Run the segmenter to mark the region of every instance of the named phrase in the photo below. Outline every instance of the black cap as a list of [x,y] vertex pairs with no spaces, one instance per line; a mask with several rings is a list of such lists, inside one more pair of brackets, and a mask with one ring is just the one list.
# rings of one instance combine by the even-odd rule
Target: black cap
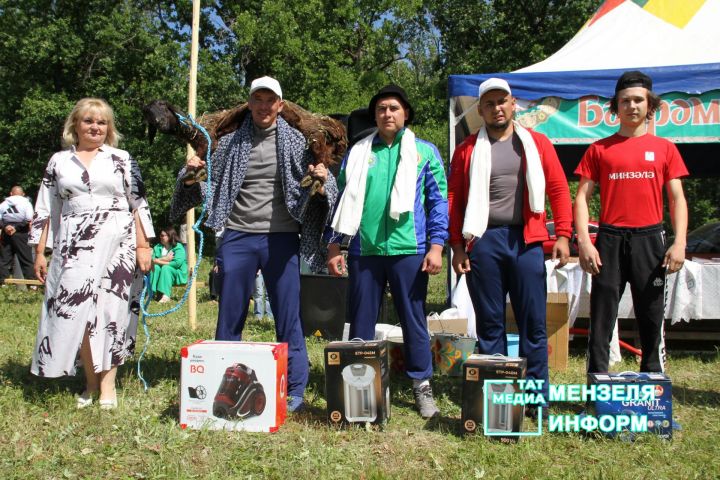
[[414,111],[408,99],[406,92],[400,86],[393,84],[389,84],[380,89],[372,98],[370,101],[368,110],[373,119],[375,116],[375,110],[376,104],[380,99],[392,96],[400,98],[405,107],[408,111],[408,118],[406,123],[411,123],[414,117]]
[[626,71],[621,75],[616,84],[615,93],[627,88],[636,87],[643,87],[648,90],[652,90],[652,79],[645,74],[639,71]]

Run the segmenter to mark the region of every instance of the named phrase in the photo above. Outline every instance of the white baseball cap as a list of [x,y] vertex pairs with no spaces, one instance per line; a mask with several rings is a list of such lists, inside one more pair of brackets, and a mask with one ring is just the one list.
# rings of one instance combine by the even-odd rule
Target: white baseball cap
[[486,80],[480,84],[478,98],[482,97],[486,92],[493,90],[501,90],[506,92],[512,96],[512,93],[508,82],[503,79],[494,77]]
[[249,95],[252,95],[255,91],[263,89],[269,90],[275,93],[282,101],[282,90],[280,84],[277,80],[273,78],[268,76],[264,76],[256,79],[252,81],[250,90]]

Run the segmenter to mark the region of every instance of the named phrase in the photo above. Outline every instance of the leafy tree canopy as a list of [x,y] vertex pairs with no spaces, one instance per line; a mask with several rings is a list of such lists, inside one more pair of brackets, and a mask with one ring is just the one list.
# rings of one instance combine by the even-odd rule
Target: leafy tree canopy
[[[366,104],[376,90],[390,81],[406,88],[416,110],[415,130],[447,154],[447,78],[448,74],[508,71],[542,60],[567,42],[602,2],[598,0],[406,0],[217,0],[202,2],[197,113],[230,107],[246,99],[250,80],[263,75],[276,76],[283,86],[285,97],[319,113],[347,113]],[[59,140],[64,119],[77,99],[88,96],[104,97],[113,107],[124,139],[121,146],[138,159],[148,186],[149,198],[157,222],[165,223],[176,172],[183,162],[185,149],[169,138],[158,138],[151,147],[145,140],[140,108],[151,99],[163,98],[183,108],[187,105],[187,92],[192,9],[191,0],[85,0],[0,0],[0,86],[5,101],[0,102],[0,172],[0,192],[8,192],[12,184],[21,184],[33,196],[47,160],[60,146]],[[707,195],[714,190],[690,185],[688,194],[698,195],[698,202],[691,202],[691,226],[718,216],[718,200]]]

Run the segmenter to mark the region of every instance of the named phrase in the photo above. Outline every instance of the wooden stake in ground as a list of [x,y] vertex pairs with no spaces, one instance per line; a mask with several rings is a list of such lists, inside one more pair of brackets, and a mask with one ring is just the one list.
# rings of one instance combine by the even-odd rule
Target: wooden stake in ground
[[[196,110],[196,98],[199,28],[200,6],[200,0],[193,0],[192,32],[188,103],[188,113],[195,118]],[[189,276],[192,277],[194,267],[196,262],[195,243],[195,233],[192,227],[195,222],[195,212],[193,207],[186,214],[188,260]],[[188,300],[188,311],[189,323],[192,330],[197,328],[196,320],[197,314],[197,287],[195,282],[192,282],[189,293]],[[194,150],[188,144],[188,158],[194,155]]]

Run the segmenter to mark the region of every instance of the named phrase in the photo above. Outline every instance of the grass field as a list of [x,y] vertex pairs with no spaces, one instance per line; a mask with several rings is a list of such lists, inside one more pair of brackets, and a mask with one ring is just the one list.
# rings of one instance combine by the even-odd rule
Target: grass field
[[[213,336],[217,309],[202,290],[199,295],[197,331],[188,329],[185,308],[172,316],[152,320],[150,345],[142,367],[151,389],[145,394],[133,361],[122,367],[119,374],[119,409],[106,413],[95,407],[77,411],[73,395],[82,391],[81,377],[51,380],[36,379],[28,371],[42,296],[8,287],[0,289],[0,478],[362,478],[470,478],[710,479],[720,477],[717,445],[720,440],[720,355],[717,351],[701,355],[670,351],[668,374],[673,378],[674,418],[682,427],[670,443],[645,435],[633,443],[577,434],[548,434],[507,446],[480,436],[463,437],[460,433],[460,380],[435,375],[433,382],[442,417],[426,423],[413,410],[410,382],[402,378],[392,377],[392,418],[385,428],[334,428],[326,423],[322,353],[325,341],[308,339],[312,374],[306,396],[310,409],[290,417],[276,434],[181,430],[178,424],[179,349],[184,345]],[[566,372],[550,374],[554,383],[584,383],[584,357],[575,351]],[[248,340],[273,340],[274,332],[271,322],[249,322],[246,332]],[[442,304],[442,279],[433,277],[429,304]],[[579,411],[581,405],[561,404],[552,413]],[[616,370],[638,369],[634,359],[628,358]],[[138,335],[139,349],[146,343],[141,329]]]

